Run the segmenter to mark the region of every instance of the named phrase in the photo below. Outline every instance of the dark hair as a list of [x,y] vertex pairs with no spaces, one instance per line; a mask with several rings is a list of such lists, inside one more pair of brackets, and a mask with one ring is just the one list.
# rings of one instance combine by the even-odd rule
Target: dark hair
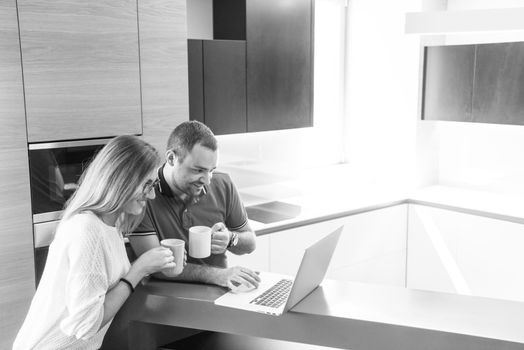
[[185,157],[193,148],[197,144],[210,149],[215,152],[218,147],[216,138],[211,130],[203,123],[196,121],[187,121],[178,125],[172,132],[169,137],[167,145],[167,150],[172,150],[178,158],[179,162],[183,161]]

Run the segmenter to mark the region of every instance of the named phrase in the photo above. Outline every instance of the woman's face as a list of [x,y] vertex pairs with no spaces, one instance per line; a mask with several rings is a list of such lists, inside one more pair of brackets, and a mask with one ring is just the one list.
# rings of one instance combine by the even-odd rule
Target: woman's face
[[156,170],[149,174],[149,175],[143,183],[137,189],[134,198],[125,205],[123,209],[125,213],[133,215],[140,215],[145,208],[148,199],[155,199],[155,192],[154,187],[157,182],[157,172]]

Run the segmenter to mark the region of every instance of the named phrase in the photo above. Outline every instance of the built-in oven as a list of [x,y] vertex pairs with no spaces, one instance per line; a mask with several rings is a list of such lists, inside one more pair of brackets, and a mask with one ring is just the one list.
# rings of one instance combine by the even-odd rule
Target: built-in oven
[[44,268],[49,246],[54,238],[54,234],[66,202],[76,189],[79,178],[91,160],[102,147],[107,143],[110,139],[92,139],[90,140],[29,144],[29,161],[31,196],[35,253],[35,261],[36,283],[38,284]]

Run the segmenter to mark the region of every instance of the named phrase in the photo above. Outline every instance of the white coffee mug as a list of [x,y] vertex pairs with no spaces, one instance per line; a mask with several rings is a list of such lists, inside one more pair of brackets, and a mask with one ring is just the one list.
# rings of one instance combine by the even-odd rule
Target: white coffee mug
[[210,256],[211,252],[211,228],[206,226],[194,226],[189,229],[189,256],[196,258],[205,258]]
[[176,264],[175,268],[171,271],[170,271],[172,275],[176,275],[180,274],[183,270],[184,266],[184,261],[185,241],[180,239],[165,239],[160,242],[161,246],[171,249],[173,253],[174,257],[174,261]]

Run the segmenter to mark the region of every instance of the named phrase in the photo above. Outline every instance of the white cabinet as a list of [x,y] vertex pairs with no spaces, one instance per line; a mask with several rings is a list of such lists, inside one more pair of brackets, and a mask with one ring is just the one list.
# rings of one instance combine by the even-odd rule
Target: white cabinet
[[524,245],[524,225],[516,223],[436,208],[409,204],[408,235],[407,286],[411,288],[467,294],[503,299],[524,301],[524,275],[521,270],[524,265],[524,255],[521,250]]
[[391,285],[405,286],[406,246],[406,225],[407,205],[399,205],[391,207],[353,215],[342,218],[305,226],[277,232],[270,235],[270,271],[288,274],[295,274],[301,259],[304,249],[319,239],[344,224],[344,229],[328,270],[327,278]]

